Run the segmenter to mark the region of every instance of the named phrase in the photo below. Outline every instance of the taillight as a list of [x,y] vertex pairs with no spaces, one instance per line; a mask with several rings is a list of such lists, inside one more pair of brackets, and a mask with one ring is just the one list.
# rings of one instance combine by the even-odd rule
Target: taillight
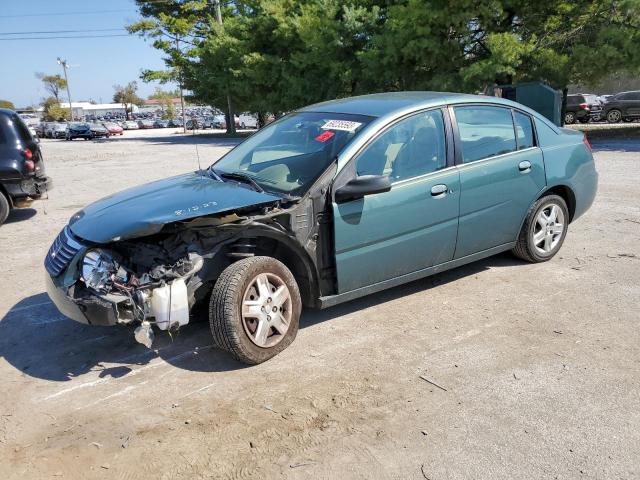
[[33,157],[33,152],[28,148],[27,148],[23,150],[23,154],[27,160],[31,160]]
[[590,150],[588,151],[592,151],[592,147],[586,135],[584,135],[583,138],[583,142],[587,147]]
[[579,104],[579,107],[584,110],[589,110],[589,108],[590,108],[588,103],[583,103]]
[[33,172],[35,169],[35,164],[33,160],[26,160],[25,163],[25,165],[27,169],[29,172]]

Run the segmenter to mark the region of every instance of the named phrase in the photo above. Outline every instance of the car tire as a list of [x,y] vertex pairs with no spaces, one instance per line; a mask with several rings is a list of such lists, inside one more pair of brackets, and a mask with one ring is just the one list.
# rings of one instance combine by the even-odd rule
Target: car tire
[[512,251],[515,256],[532,263],[538,263],[550,260],[560,249],[566,236],[570,217],[565,200],[560,196],[551,194],[541,197],[530,207],[520,232],[515,246]]
[[11,210],[11,206],[8,199],[7,198],[4,193],[0,191],[0,225],[2,225],[6,220]]
[[261,363],[273,357],[289,346],[297,335],[302,304],[298,286],[292,273],[283,263],[271,257],[257,256],[237,261],[225,269],[217,280],[212,292],[209,308],[210,326],[215,345],[229,352],[233,357],[241,362],[252,365]]
[[564,123],[567,124],[571,124],[575,123],[576,119],[575,114],[572,112],[566,112],[564,118]]
[[606,118],[608,123],[616,123],[620,122],[622,118],[622,114],[620,110],[616,109],[613,109],[608,112],[607,113]]

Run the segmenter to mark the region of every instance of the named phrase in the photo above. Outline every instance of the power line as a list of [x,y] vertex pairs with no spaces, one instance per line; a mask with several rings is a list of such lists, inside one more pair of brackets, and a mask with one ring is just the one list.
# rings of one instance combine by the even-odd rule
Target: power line
[[24,14],[8,15],[4,15],[0,16],[0,18],[11,18],[28,17],[51,16],[58,16],[81,15],[88,15],[109,13],[128,12],[132,13],[137,11],[133,11],[130,9],[121,9],[119,10],[112,10],[92,11],[88,11],[64,12],[42,13]]
[[121,26],[120,28],[98,29],[71,30],[65,30],[43,31],[32,31],[10,32],[0,32],[0,35],[12,35],[39,34],[37,35],[44,34],[73,33],[96,32],[121,31],[126,31]]
[[0,38],[0,41],[32,40],[69,39],[80,39],[99,38],[122,37],[130,37],[130,34],[112,34],[108,35],[93,35],[71,36],[57,36],[35,37],[22,37],[4,38]]

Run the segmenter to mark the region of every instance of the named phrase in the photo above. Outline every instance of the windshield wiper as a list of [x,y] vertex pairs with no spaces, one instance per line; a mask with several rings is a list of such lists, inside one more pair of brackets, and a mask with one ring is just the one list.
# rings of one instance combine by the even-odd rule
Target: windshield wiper
[[225,182],[224,181],[220,175],[213,167],[214,166],[210,166],[208,169],[208,171],[214,178],[215,179],[221,182]]
[[217,175],[223,178],[227,178],[235,180],[239,180],[251,185],[255,190],[261,193],[264,193],[264,189],[250,176],[244,173],[238,172],[222,172]]

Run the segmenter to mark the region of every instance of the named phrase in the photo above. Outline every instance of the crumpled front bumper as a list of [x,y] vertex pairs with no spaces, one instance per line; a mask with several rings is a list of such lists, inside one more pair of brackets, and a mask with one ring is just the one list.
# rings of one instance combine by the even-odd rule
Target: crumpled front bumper
[[79,301],[75,300],[67,294],[73,287],[67,288],[57,284],[56,280],[47,273],[45,273],[45,280],[47,292],[50,298],[62,314],[75,321],[96,326],[112,326],[118,324],[117,308],[116,304],[95,297],[88,302],[86,298]]

